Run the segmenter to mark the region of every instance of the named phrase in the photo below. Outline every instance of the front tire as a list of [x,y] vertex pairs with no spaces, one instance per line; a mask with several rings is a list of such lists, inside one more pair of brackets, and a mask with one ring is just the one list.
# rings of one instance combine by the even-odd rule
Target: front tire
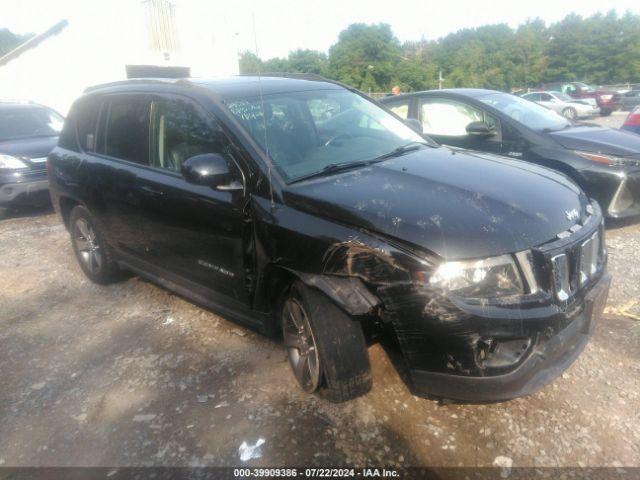
[[562,115],[566,118],[573,121],[576,120],[577,116],[577,112],[575,108],[571,107],[567,107],[562,110]]
[[367,345],[360,324],[352,319],[321,293],[304,285],[300,282],[294,282],[285,298],[281,310],[281,319],[284,342],[290,365],[296,379],[305,392],[310,393],[318,391],[329,400],[333,402],[343,402],[365,394],[370,390],[372,383]]
[[601,109],[600,115],[604,117],[610,116],[612,114],[612,110],[608,109]]
[[0,220],[1,220],[5,219],[8,215],[8,207],[0,207]]
[[72,244],[77,259],[85,275],[93,282],[99,284],[108,284],[118,279],[119,270],[114,258],[112,251],[88,210],[82,206],[75,206],[71,212],[69,221]]

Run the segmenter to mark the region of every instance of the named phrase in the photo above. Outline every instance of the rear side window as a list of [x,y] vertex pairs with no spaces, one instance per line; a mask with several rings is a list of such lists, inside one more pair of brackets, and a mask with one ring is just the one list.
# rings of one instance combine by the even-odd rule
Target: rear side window
[[58,141],[58,145],[62,148],[78,152],[79,150],[77,141],[76,130],[76,108],[72,107],[66,119]]
[[109,110],[106,121],[104,145],[100,144],[99,152],[117,158],[140,164],[149,165],[149,115],[150,102],[148,97],[128,96],[114,96],[109,103]]
[[76,123],[77,136],[77,140],[82,150],[88,152],[95,152],[95,139],[99,106],[99,100],[96,98],[89,98],[78,104],[73,113],[74,119]]

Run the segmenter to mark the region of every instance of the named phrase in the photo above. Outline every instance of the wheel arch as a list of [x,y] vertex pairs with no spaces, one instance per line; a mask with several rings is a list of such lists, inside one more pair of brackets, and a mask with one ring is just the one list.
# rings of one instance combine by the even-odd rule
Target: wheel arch
[[339,308],[351,317],[361,317],[372,313],[381,303],[380,299],[370,292],[360,278],[328,274],[315,274],[303,272],[275,263],[269,263],[265,267],[256,295],[255,309],[271,312],[271,324],[264,327],[266,331],[272,333],[279,331],[278,318],[278,313],[286,292],[295,281],[300,281],[309,287],[322,293],[332,301]]
[[83,205],[80,201],[68,196],[60,196],[59,201],[60,217],[61,215],[64,224],[68,231],[70,226],[69,224],[71,212],[75,206]]

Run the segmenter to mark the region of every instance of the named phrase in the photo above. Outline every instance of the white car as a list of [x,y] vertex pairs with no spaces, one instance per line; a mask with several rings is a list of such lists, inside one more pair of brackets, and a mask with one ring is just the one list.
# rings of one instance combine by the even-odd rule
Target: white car
[[591,98],[583,99],[575,99],[561,92],[553,91],[542,91],[540,92],[533,92],[522,95],[522,98],[535,102],[558,113],[571,120],[596,116],[601,112],[595,100]]

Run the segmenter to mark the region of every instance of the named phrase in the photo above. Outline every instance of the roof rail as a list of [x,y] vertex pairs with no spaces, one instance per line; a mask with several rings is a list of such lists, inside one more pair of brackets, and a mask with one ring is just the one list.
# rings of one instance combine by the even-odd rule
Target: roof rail
[[146,84],[150,83],[165,84],[169,83],[173,84],[186,79],[178,78],[132,78],[130,79],[120,80],[116,81],[93,85],[86,88],[82,93],[89,93],[93,91],[98,90],[105,88],[118,86],[125,85]]
[[241,74],[238,76],[254,76],[271,77],[286,78],[308,80],[319,81],[323,81],[331,83],[334,83],[334,81],[322,76],[318,74],[310,73],[281,72],[261,72],[259,73],[253,73]]

